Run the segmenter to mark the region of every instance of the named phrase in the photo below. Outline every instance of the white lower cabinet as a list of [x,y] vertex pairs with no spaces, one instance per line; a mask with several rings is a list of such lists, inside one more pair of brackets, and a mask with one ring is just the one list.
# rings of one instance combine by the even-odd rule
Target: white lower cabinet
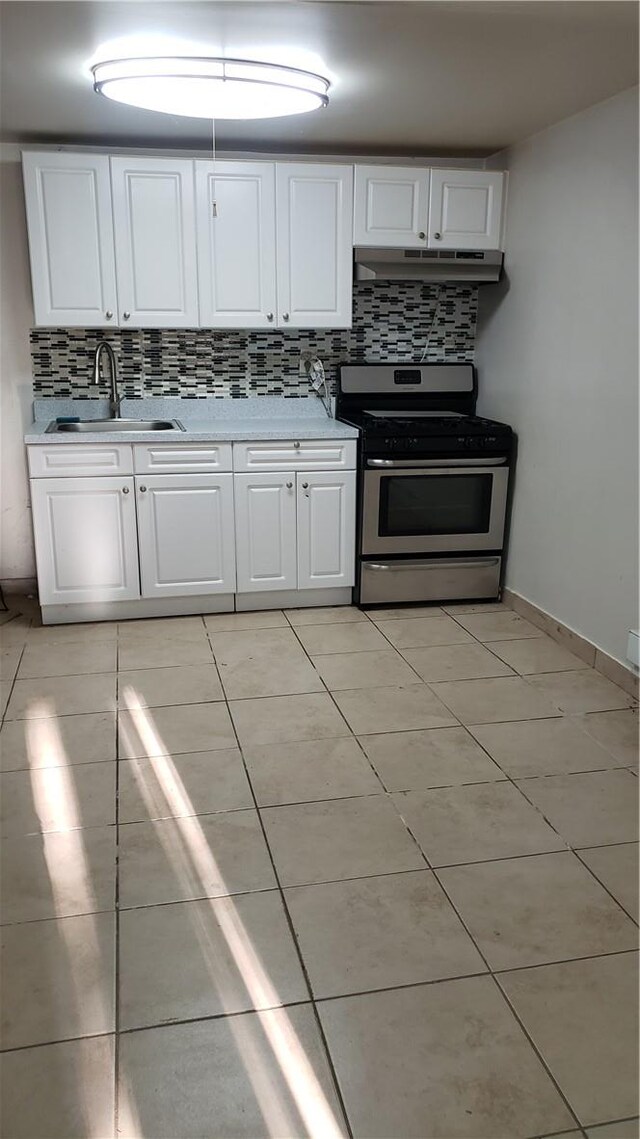
[[236,546],[238,592],[324,588],[333,586],[350,587],[354,584],[356,471],[314,472],[306,473],[287,471],[275,473],[238,474],[234,476],[235,484]]
[[40,601],[42,605],[122,601],[140,598],[134,482],[132,477],[77,477],[32,479],[31,490]]
[[235,488],[236,554],[238,592],[277,590],[295,590],[297,585],[296,514],[296,475],[292,472],[240,474],[234,476]]
[[[146,608],[155,600],[205,597],[263,592],[290,593],[336,588],[348,590],[354,583],[356,490],[356,469],[293,469],[293,463],[355,463],[355,451],[350,442],[336,441],[337,452],[324,456],[322,441],[276,442],[271,445],[285,469],[246,471],[248,444],[220,444],[216,452],[196,453],[193,446],[173,444],[160,454],[161,444],[119,444],[106,455],[104,444],[59,444],[28,448],[40,601],[43,607],[137,601]],[[127,474],[76,475],[76,470],[113,470],[115,462]],[[207,463],[209,470],[182,473],[181,460],[185,464]],[[171,468],[165,473],[149,473],[152,460]],[[40,471],[56,470],[55,477],[40,477]],[[272,461],[273,455],[259,455],[257,460]],[[241,469],[236,475],[231,469],[237,462]]]
[[323,588],[333,586],[349,587],[354,585],[356,472],[352,471],[297,473],[297,523],[298,589]]
[[138,533],[142,594],[144,598],[224,594],[235,592],[233,478],[231,474],[211,475],[180,475],[143,475],[135,477],[138,518]]

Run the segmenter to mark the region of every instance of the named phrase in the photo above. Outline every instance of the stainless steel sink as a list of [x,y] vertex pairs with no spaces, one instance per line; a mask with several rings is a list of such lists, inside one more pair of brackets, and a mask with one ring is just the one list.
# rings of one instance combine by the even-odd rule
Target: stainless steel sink
[[107,419],[92,420],[77,422],[67,422],[59,423],[52,421],[46,429],[46,433],[83,433],[125,431],[184,431],[185,429],[182,423],[177,420],[146,420],[122,418],[111,418]]

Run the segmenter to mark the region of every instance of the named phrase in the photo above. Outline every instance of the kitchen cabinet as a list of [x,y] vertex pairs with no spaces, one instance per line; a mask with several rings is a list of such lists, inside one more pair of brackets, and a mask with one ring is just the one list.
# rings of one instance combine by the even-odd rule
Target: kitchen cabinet
[[460,169],[451,170],[408,167],[356,166],[354,201],[354,245],[365,247],[378,247],[481,250],[502,249],[502,227],[504,176],[503,172]]
[[277,163],[276,169],[277,291],[278,326],[296,328],[348,328],[352,323],[353,167],[344,165]]
[[430,248],[447,249],[494,250],[502,248],[502,211],[504,176],[501,172],[464,170],[445,170],[433,169],[431,173],[428,237]]
[[354,194],[354,246],[368,247],[427,248],[427,226],[429,202],[430,170],[425,168],[392,166],[370,166],[358,165],[355,169]]
[[23,171],[28,231],[35,324],[42,327],[108,327],[117,323],[117,300],[109,158],[105,155],[46,152],[24,152]]
[[120,325],[136,327],[193,327],[198,325],[198,298],[194,186],[194,165],[190,160],[130,156],[111,158],[113,215]]
[[267,163],[216,162],[195,161],[199,296],[199,322],[201,327],[269,328],[276,325],[276,245],[275,166]]
[[44,606],[77,603],[116,602],[140,597],[134,483],[133,477],[96,476],[67,478],[59,477],[31,479],[31,491],[40,602]]
[[[233,594],[240,609],[250,595],[278,595],[279,604],[315,603],[330,604],[337,588],[338,603],[347,599],[354,580],[356,511],[356,440],[320,439],[288,440],[104,443],[96,442],[46,443],[27,447],[40,597],[44,620],[71,619],[92,619],[104,615],[104,603],[126,602],[115,614],[118,618],[181,611],[198,612],[198,598],[205,599],[204,610],[233,607]],[[74,604],[81,610],[81,617],[71,616]]]
[[354,585],[356,471],[285,471],[234,475],[235,491],[237,581],[238,593],[272,590],[299,590]]
[[138,520],[138,533],[142,594],[144,598],[204,595],[235,592],[234,512],[233,505],[233,476],[229,474],[140,475],[135,478]]
[[295,590],[297,586],[296,511],[296,475],[292,471],[234,475],[235,499],[237,589],[239,593],[272,590]]
[[356,476],[355,470],[346,471],[298,473],[296,477],[297,485],[297,522],[298,590],[332,586],[350,587],[354,585]]

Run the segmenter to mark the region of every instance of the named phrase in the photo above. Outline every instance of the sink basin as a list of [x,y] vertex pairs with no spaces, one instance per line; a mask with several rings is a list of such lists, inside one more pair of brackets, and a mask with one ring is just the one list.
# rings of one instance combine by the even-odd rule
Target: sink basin
[[122,418],[110,418],[108,419],[92,420],[77,422],[67,422],[59,423],[52,421],[46,429],[46,433],[81,433],[127,431],[185,431],[184,426],[177,420],[146,420]]

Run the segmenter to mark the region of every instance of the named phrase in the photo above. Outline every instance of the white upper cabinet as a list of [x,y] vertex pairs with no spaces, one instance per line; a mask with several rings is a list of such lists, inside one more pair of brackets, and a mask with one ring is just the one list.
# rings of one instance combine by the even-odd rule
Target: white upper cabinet
[[206,595],[235,592],[235,551],[233,497],[233,474],[140,475],[135,478],[137,501],[142,596],[146,598]]
[[207,327],[269,328],[275,325],[276,300],[275,177],[275,165],[264,163],[219,162],[196,161],[196,197],[200,326]]
[[427,244],[427,231],[430,171],[423,168],[387,166],[355,166],[354,206],[354,246],[377,247],[425,248]]
[[485,171],[433,169],[431,173],[431,185],[428,234],[430,247],[441,249],[495,250],[502,248],[502,207],[504,176],[501,172]]
[[283,164],[276,166],[277,266],[278,320],[279,327],[310,328],[350,328],[352,321],[353,170],[351,166],[311,164]]
[[120,325],[138,327],[197,327],[198,310],[193,161],[187,160],[138,157],[113,157],[111,161],[112,188]]
[[44,152],[25,152],[22,157],[28,227],[35,322],[37,326],[88,327],[106,327],[117,324],[117,305],[109,163],[109,157],[102,155]]

